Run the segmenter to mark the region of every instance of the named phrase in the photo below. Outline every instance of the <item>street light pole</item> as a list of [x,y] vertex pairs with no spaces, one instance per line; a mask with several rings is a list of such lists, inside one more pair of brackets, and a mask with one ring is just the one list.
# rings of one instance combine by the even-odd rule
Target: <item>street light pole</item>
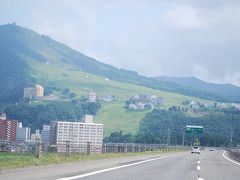
[[184,127],[183,133],[182,146],[182,148],[184,148],[185,142],[185,129]]

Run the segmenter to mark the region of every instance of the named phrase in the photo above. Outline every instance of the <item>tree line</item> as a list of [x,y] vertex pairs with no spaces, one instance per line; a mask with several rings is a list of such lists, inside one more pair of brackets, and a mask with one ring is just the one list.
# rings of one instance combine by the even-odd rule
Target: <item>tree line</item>
[[[221,111],[210,111],[206,114],[198,117],[194,117],[182,112],[174,111],[170,110],[154,110],[145,116],[140,123],[140,127],[138,133],[135,135],[129,134],[125,135],[120,132],[114,132],[108,137],[103,140],[106,142],[123,142],[148,143],[155,144],[153,143],[165,144],[169,143],[173,145],[179,145],[183,143],[183,132],[185,135],[185,145],[192,145],[197,137],[200,141],[201,145],[206,146],[237,146],[240,142],[240,112],[237,110],[230,110],[232,109]],[[185,134],[185,126],[187,125],[199,125],[203,126],[203,133],[201,134]]]
[[86,100],[82,99],[78,99],[79,100],[53,102],[37,104],[28,104],[30,103],[24,101],[19,103],[15,105],[9,105],[5,107],[4,111],[7,115],[8,120],[9,119],[14,119],[19,121],[23,123],[23,126],[28,127],[30,127],[33,133],[36,129],[42,129],[42,125],[45,124],[49,124],[51,120],[73,121],[81,121],[83,115],[88,114],[95,115],[101,107],[101,104],[98,102],[87,102]]

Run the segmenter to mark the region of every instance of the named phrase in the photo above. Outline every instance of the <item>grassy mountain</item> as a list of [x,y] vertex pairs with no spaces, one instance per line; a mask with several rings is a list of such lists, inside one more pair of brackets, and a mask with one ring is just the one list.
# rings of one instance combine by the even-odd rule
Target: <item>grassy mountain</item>
[[[30,63],[44,63],[48,64],[52,66],[59,65],[69,66],[72,70],[85,72],[108,78],[114,80],[118,81],[131,83],[165,91],[170,92],[174,92],[190,96],[194,96],[203,98],[207,99],[218,100],[224,99],[224,97],[218,96],[214,94],[208,93],[195,89],[185,88],[185,87],[175,83],[163,81],[159,81],[153,78],[149,78],[139,75],[135,72],[122,69],[118,69],[110,65],[105,64],[78,52],[70,48],[65,45],[55,41],[46,36],[38,34],[28,29],[18,26],[14,24],[8,24],[6,25],[0,25],[0,51],[2,52],[0,57],[3,64],[9,59],[4,56],[5,53],[12,57],[14,56],[15,61],[23,65],[22,66],[21,71],[24,71],[25,67]],[[25,84],[29,84],[33,83],[21,76],[23,80],[24,79]],[[21,88],[19,84],[19,88],[13,88],[19,92]],[[4,101],[6,102],[8,97],[4,97]],[[18,93],[15,97],[20,97]],[[0,101],[3,100],[1,96],[0,97]],[[8,98],[12,100],[12,96]],[[9,67],[11,70],[11,65]]]
[[[16,102],[23,96],[23,88],[27,86],[32,86],[36,84],[42,84],[45,88],[54,87],[56,91],[56,94],[68,87],[71,92],[77,93],[77,97],[84,96],[92,89],[99,95],[116,95],[120,100],[110,103],[104,103],[100,111],[96,117],[96,121],[104,124],[105,135],[109,135],[111,131],[121,130],[125,133],[129,132],[134,133],[138,130],[139,122],[145,115],[149,111],[142,111],[130,112],[125,110],[124,106],[129,97],[137,93],[148,93],[163,97],[166,103],[163,108],[181,104],[184,100],[189,99],[201,102],[210,102],[197,97],[203,97],[211,99],[218,99],[216,96],[198,91],[194,91],[187,89],[180,85],[169,82],[160,81],[155,79],[141,76],[134,72],[116,68],[112,66],[102,63],[94,59],[84,55],[70,48],[63,44],[57,42],[44,35],[40,35],[28,29],[12,24],[0,25],[0,75],[1,79],[0,88],[1,88],[0,99],[1,104],[4,103]],[[190,97],[185,95],[196,96],[196,97]],[[110,81],[105,80],[106,76]]]
[[162,81],[175,83],[185,87],[203,91],[204,92],[217,95],[219,97],[223,97],[227,100],[234,101],[240,101],[240,87],[235,86],[230,84],[219,84],[209,83],[201,80],[194,77],[173,77],[161,76],[156,78],[157,79]]

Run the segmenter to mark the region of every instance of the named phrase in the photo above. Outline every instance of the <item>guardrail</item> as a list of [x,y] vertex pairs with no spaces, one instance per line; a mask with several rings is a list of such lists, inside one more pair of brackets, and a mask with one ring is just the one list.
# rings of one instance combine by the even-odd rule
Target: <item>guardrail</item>
[[169,146],[162,144],[147,144],[129,143],[104,143],[102,149],[102,153],[120,153],[137,152],[155,151],[174,151],[181,150],[184,148],[181,146]]
[[240,149],[227,149],[227,150],[229,157],[235,160],[240,162]]

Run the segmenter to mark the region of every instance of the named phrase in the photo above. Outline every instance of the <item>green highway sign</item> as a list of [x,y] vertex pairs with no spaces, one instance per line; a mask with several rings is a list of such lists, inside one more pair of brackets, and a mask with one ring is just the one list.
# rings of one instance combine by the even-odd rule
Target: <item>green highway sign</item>
[[202,134],[203,132],[203,126],[199,126],[187,125],[185,129],[186,131],[186,133],[198,134]]

